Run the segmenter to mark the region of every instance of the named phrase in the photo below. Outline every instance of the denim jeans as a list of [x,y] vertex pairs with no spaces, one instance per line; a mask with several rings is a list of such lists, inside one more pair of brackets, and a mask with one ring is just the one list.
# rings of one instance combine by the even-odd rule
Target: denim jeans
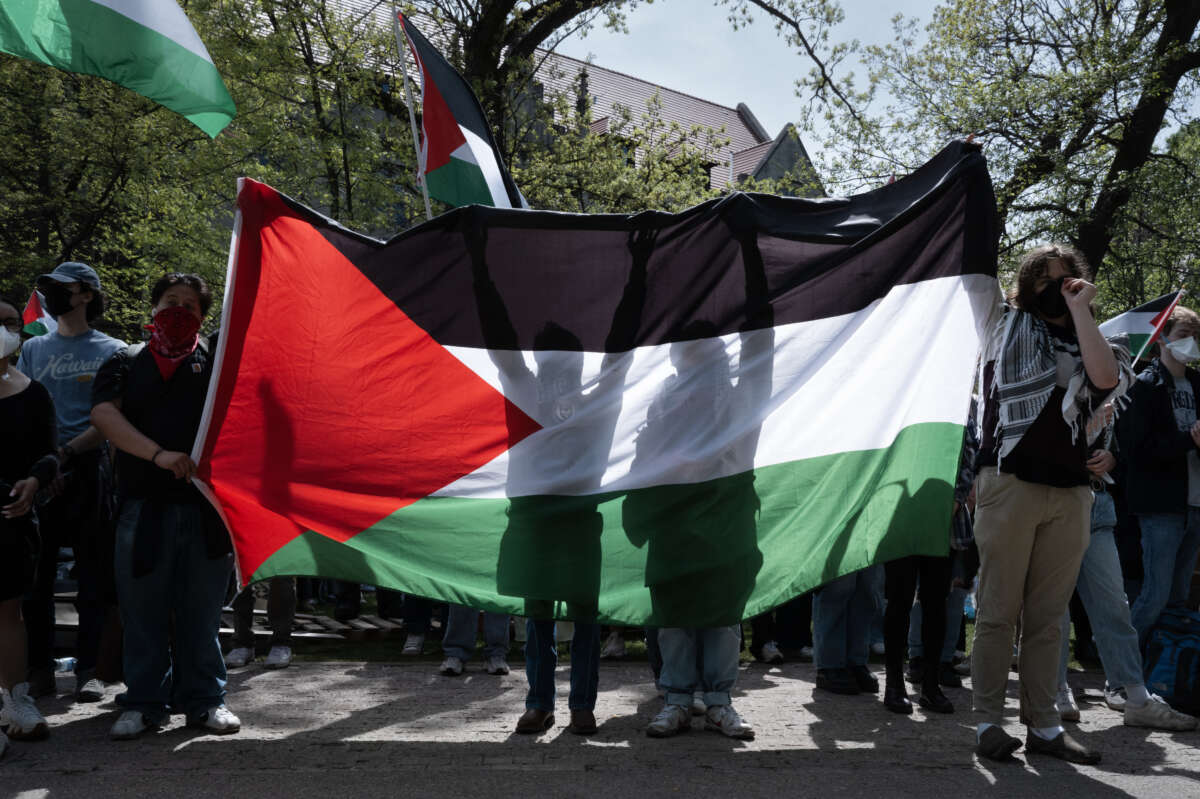
[[[481,611],[452,603],[448,608],[447,618],[442,645],[444,654],[449,657],[456,657],[464,661],[469,660],[475,651],[477,622]],[[501,613],[483,612],[484,658],[496,656],[506,657],[509,649],[509,615]]]
[[[555,620],[528,618],[526,624],[526,674],[529,686],[526,702],[526,709],[536,709],[548,712],[553,711],[555,700],[555,670],[557,663],[557,652],[554,631]],[[594,710],[597,698],[600,654],[600,624],[575,620],[570,652],[570,687],[568,706],[570,710]]]
[[142,500],[125,500],[116,529],[115,569],[121,617],[124,627],[124,674],[127,690],[116,699],[125,710],[138,710],[159,724],[173,711],[194,716],[224,703],[226,672],[218,637],[221,610],[232,570],[232,554],[208,559],[202,518],[208,509],[199,505],[171,504],[164,507],[159,551],[152,571],[138,578],[132,577],[134,540],[143,504]]
[[1163,609],[1169,604],[1182,604],[1188,599],[1192,574],[1200,549],[1200,508],[1190,507],[1186,514],[1142,514],[1138,516],[1141,532],[1144,574],[1142,589],[1132,607],[1131,621],[1138,634],[1140,648],[1144,649],[1150,633]]
[[[296,583],[294,577],[272,577],[269,582],[267,613],[269,625],[272,632],[271,646],[291,646],[291,636],[297,601],[296,596]],[[254,648],[255,644],[253,630],[253,613],[255,602],[255,595],[252,586],[247,586],[238,593],[232,604],[234,612],[234,630],[233,644],[238,647]]]
[[[1089,619],[1108,685],[1113,688],[1143,685],[1142,666],[1137,634],[1132,624],[1115,539],[1116,514],[1112,496],[1105,491],[1096,494],[1091,516],[1092,531],[1090,543],[1082,561],[1076,587]],[[1070,612],[1063,615],[1061,655],[1059,674],[1060,685],[1066,682],[1069,655],[1068,646]]]
[[702,688],[705,706],[731,705],[730,693],[737,678],[740,649],[740,624],[710,628],[662,628],[658,630],[658,645],[662,655],[663,664],[660,682],[666,693],[666,703],[691,708],[695,689]]
[[867,664],[871,630],[876,609],[876,593],[883,580],[883,567],[876,565],[834,580],[819,588],[814,595],[813,610],[814,659],[818,669],[836,669]]

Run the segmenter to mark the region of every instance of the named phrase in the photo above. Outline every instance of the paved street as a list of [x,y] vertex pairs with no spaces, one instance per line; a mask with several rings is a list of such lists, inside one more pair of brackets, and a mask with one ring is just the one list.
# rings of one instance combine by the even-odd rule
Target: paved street
[[[698,718],[689,734],[670,740],[647,739],[642,729],[660,704],[645,663],[602,664],[598,735],[585,739],[565,732],[565,695],[559,723],[542,737],[514,736],[512,726],[523,707],[524,677],[518,669],[503,679],[485,675],[476,660],[461,679],[437,676],[435,661],[408,664],[300,663],[277,673],[254,666],[231,673],[229,705],[244,721],[241,734],[218,738],[186,729],[178,716],[170,728],[136,742],[110,742],[106,733],[116,714],[111,699],[99,706],[42,700],[54,730],[48,742],[14,743],[0,765],[0,795],[22,797],[275,797],[438,796],[461,797],[668,797],[689,796],[784,797],[963,796],[1200,798],[1200,733],[1167,734],[1122,727],[1121,717],[1099,703],[1099,675],[1075,675],[1076,686],[1087,687],[1080,736],[1105,753],[1100,767],[1079,767],[1042,758],[1006,765],[980,763],[973,754],[967,690],[947,690],[961,712],[949,717],[887,714],[875,696],[839,697],[814,691],[812,664],[743,667],[734,704],[758,729],[755,742],[737,742],[703,730]],[[566,690],[566,670],[559,669],[559,689]],[[61,676],[60,691],[71,682]]]

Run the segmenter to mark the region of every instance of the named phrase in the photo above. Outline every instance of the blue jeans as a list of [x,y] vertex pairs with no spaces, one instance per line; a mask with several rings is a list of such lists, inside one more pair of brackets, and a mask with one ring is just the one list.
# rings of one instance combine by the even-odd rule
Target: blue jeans
[[867,664],[871,631],[876,608],[877,585],[882,584],[883,567],[878,564],[834,580],[819,588],[814,595],[813,610],[814,659],[818,669],[836,669]]
[[232,568],[232,555],[208,558],[204,532],[205,506],[177,504],[165,505],[158,556],[152,571],[137,578],[132,576],[134,540],[143,504],[141,500],[125,500],[116,529],[115,573],[124,638],[123,665],[127,691],[116,698],[122,709],[142,711],[152,722],[162,723],[172,711],[194,716],[224,703],[226,671],[218,638],[221,611]]
[[[476,626],[480,611],[452,603],[448,608],[447,620],[442,645],[445,655],[458,658],[464,661],[468,661],[476,649]],[[484,658],[496,656],[506,657],[509,647],[509,614],[483,612]]]
[[1142,589],[1132,607],[1131,621],[1138,634],[1140,648],[1144,649],[1150,633],[1162,611],[1169,605],[1187,602],[1192,574],[1200,549],[1200,508],[1190,507],[1186,514],[1142,514],[1138,516],[1141,532],[1144,574]]
[[[1088,616],[1109,687],[1114,688],[1143,685],[1142,666],[1137,633],[1132,624],[1114,534],[1117,518],[1112,496],[1106,492],[1098,492],[1095,497],[1091,515],[1091,539],[1082,561],[1076,587]],[[1063,615],[1059,684],[1065,684],[1067,675],[1070,611]]]
[[[554,631],[555,620],[528,618],[526,627],[527,637],[525,650],[527,679],[529,684],[525,708],[552,712],[555,704],[555,670],[557,662],[557,652]],[[570,691],[567,704],[570,710],[594,710],[598,692],[600,641],[600,624],[575,621],[570,653]]]
[[737,678],[741,644],[739,624],[712,628],[662,628],[658,630],[658,644],[663,660],[660,682],[666,693],[666,703],[690,708],[696,688],[702,688],[705,706],[731,705],[730,693]]

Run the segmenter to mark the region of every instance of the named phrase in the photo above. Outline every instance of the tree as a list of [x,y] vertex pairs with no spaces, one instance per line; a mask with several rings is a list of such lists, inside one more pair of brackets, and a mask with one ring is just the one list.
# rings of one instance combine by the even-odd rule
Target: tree
[[[859,48],[855,42],[830,44],[831,29],[842,17],[834,0],[726,0],[736,20],[745,21],[752,7],[768,13],[786,38],[817,66],[797,84],[829,123],[826,171],[848,188],[877,183],[888,174],[909,171],[924,161],[949,138],[974,134],[984,146],[997,188],[998,211],[1006,224],[1008,252],[1034,241],[1062,236],[1081,249],[1095,267],[1112,265],[1121,254],[1110,245],[1122,225],[1141,170],[1161,155],[1155,144],[1165,124],[1183,120],[1196,93],[1200,58],[1200,4],[1192,0],[954,0],[937,7],[920,45],[915,22],[897,17],[895,41],[884,47]],[[856,89],[852,75],[837,73],[852,53],[861,53],[870,73],[864,88]],[[889,97],[882,111],[873,110],[883,94]]]

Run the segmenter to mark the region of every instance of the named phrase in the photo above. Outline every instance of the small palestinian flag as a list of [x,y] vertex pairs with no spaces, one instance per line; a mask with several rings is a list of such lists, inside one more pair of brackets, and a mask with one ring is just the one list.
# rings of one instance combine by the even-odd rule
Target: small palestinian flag
[[52,332],[57,329],[57,321],[45,311],[40,293],[36,290],[32,293],[23,313],[23,332],[31,336],[37,336]]
[[1148,354],[1150,346],[1158,336],[1183,294],[1183,290],[1179,290],[1162,296],[1115,317],[1101,324],[1098,328],[1107,339],[1123,334],[1129,335],[1129,351],[1135,355],[1135,360]]
[[506,208],[527,207],[503,163],[481,106],[466,80],[452,67],[404,15],[398,13],[397,17],[409,42],[421,76],[422,102],[420,169],[430,196],[454,207],[475,204]]
[[214,379],[195,451],[199,475],[230,528],[243,583],[284,575],[315,575],[395,588],[408,593],[505,613],[541,613],[631,625],[706,626],[736,623],[844,574],[909,554],[946,555],[955,482],[982,332],[1002,304],[995,275],[997,228],[991,182],[979,150],[956,142],[915,173],[870,193],[831,202],[736,193],[677,214],[589,215],[460,207],[385,242],[353,233],[258,182],[242,179]]
[[0,5],[0,51],[72,72],[99,76],[130,89],[178,113],[213,138],[234,118],[235,106],[209,54],[186,15],[175,0],[4,0]]

